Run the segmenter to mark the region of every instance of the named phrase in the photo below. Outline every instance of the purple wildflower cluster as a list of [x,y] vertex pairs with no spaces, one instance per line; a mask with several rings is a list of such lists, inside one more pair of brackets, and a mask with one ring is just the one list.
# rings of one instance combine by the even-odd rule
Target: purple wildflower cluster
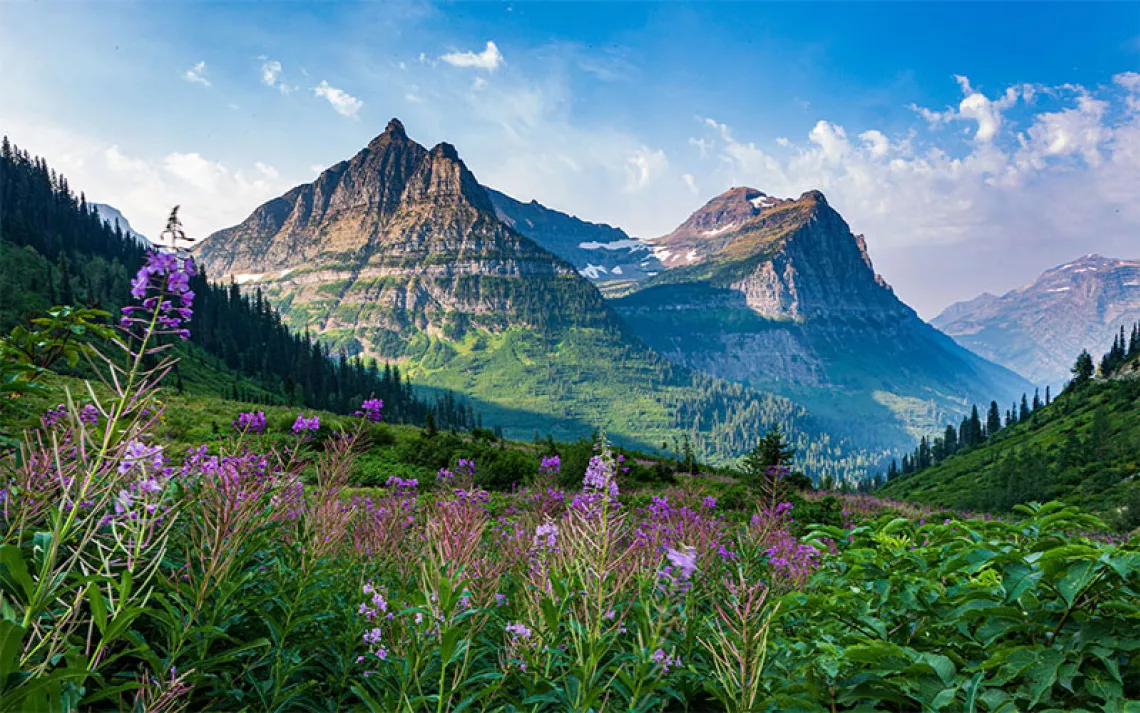
[[558,526],[552,521],[549,520],[538,525],[535,529],[533,540],[533,547],[536,552],[552,552],[557,551],[558,543]]
[[[382,660],[387,658],[389,651],[381,645],[382,631],[380,627],[374,625],[378,620],[383,619],[390,621],[394,619],[394,615],[388,611],[388,604],[381,592],[376,589],[371,580],[362,587],[363,595],[369,599],[360,604],[358,612],[370,626],[363,634],[363,642],[371,647],[375,647],[374,653],[376,657]],[[358,662],[362,661],[364,657],[359,657]]]
[[310,418],[306,418],[303,413],[299,413],[291,428],[293,434],[299,436],[310,436],[320,429],[320,420],[319,416],[313,416]]
[[682,664],[680,657],[675,655],[667,654],[664,650],[659,648],[654,651],[651,657],[657,664],[661,665],[664,673],[668,673],[675,668],[679,668]]
[[80,409],[79,416],[80,423],[90,426],[95,426],[99,424],[100,414],[98,408],[92,404],[86,404]]
[[529,627],[522,623],[510,623],[505,628],[505,632],[511,636],[513,645],[527,641],[532,638],[533,633]]
[[383,400],[374,398],[363,401],[360,408],[354,415],[365,418],[366,420],[375,423],[379,423],[382,419]]
[[474,461],[462,458],[458,459],[454,470],[445,467],[438,470],[437,475],[437,481],[446,485],[455,483],[461,486],[471,483],[474,479],[476,472],[476,466]]
[[555,455],[542,458],[539,469],[539,475],[541,478],[554,479],[560,474],[561,466],[561,461],[559,455]]
[[699,555],[716,552],[724,561],[737,556],[730,549],[723,518],[715,513],[715,499],[704,498],[698,507],[694,496],[673,492],[676,503],[672,502],[669,493],[653,497],[649,505],[644,508],[633,534],[633,545],[647,552],[658,553],[688,545],[696,549]]
[[260,434],[264,433],[266,426],[266,418],[264,412],[259,410],[255,412],[243,412],[239,413],[237,418],[232,422],[232,427],[240,433],[247,434]]
[[773,579],[779,580],[791,586],[801,586],[820,565],[820,551],[813,546],[801,543],[785,531],[780,531],[776,540],[765,552],[768,557],[768,562]]
[[662,590],[672,593],[685,593],[692,587],[691,578],[697,570],[697,553],[694,547],[686,547],[680,550],[671,548],[666,551],[666,558],[669,564],[663,567],[658,575]]
[[419,484],[418,479],[404,479],[397,476],[390,476],[385,484],[388,488],[392,489],[395,494],[403,496],[414,496]]
[[40,417],[41,423],[44,430],[54,430],[61,422],[65,422],[67,418],[67,409],[65,405],[61,404],[56,407],[43,412]]
[[[145,331],[153,319],[156,325],[156,334],[173,334],[187,340],[191,333],[181,325],[191,318],[195,293],[190,289],[189,280],[196,275],[196,267],[191,257],[171,252],[150,251],[147,256],[147,260],[131,282],[131,295],[142,303],[122,308],[121,327],[137,335]],[[180,304],[176,307],[171,300],[176,298]],[[152,291],[157,294],[147,296]]]

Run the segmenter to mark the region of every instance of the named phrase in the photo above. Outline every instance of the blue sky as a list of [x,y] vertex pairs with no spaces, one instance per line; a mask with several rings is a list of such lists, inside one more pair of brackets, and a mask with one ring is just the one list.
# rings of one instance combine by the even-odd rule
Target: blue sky
[[181,202],[188,229],[201,235],[239,221],[259,204],[357,151],[395,115],[421,144],[451,141],[483,183],[648,238],[667,232],[707,199],[733,185],[747,184],[782,197],[819,187],[868,243],[877,267],[905,300],[928,318],[954,300],[1011,289],[1049,267],[1087,252],[1140,258],[1140,4],[928,3],[314,3],[8,3],[0,6],[0,132],[48,159],[91,197],[118,206],[142,233],[156,233],[170,205]]

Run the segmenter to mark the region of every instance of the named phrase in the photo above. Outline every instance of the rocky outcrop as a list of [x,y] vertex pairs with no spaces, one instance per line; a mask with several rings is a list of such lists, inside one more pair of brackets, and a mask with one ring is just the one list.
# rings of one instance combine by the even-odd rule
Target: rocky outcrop
[[1107,351],[1120,327],[1130,328],[1140,317],[1140,260],[1115,259],[1090,254],[1046,271],[1035,281],[999,296],[984,294],[972,300],[951,305],[931,322],[968,349],[1015,371],[1037,384],[1058,386],[1071,377],[1069,371],[1077,355],[1085,348],[1096,357]]

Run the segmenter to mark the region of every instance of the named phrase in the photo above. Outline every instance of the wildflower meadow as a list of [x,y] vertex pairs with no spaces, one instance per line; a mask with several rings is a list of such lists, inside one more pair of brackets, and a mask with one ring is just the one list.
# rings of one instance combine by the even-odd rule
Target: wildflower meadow
[[584,472],[568,473],[557,455],[543,455],[524,482],[489,490],[475,459],[458,457],[432,479],[394,476],[374,487],[357,487],[356,471],[384,414],[380,399],[364,399],[355,415],[330,430],[317,413],[298,413],[290,428],[275,428],[261,411],[235,412],[228,433],[179,453],[162,436],[164,379],[174,366],[168,346],[193,328],[192,259],[180,252],[156,252],[131,284],[136,304],[123,310],[117,331],[83,350],[97,379],[46,413],[0,461],[0,711],[616,711],[1140,711],[1140,541],[1106,536],[1098,520],[1060,503],[1020,506],[1013,517],[998,519],[875,500],[794,493],[780,469],[769,469],[762,482],[730,498],[694,480],[656,488],[630,482],[628,461],[601,436]]

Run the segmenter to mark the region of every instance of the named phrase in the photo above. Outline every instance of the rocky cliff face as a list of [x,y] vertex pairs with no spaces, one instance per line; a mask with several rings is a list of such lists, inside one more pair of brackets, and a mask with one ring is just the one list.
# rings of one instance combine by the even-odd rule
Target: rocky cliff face
[[313,183],[302,185],[256,209],[241,225],[214,233],[196,251],[211,276],[261,287],[273,302],[281,306],[293,326],[323,333],[351,353],[363,352],[382,358],[401,358],[412,334],[446,334],[456,339],[472,328],[500,331],[515,325],[549,333],[568,325],[614,328],[616,322],[595,289],[578,277],[573,267],[497,220],[490,198],[448,143],[428,150],[408,138],[402,125],[395,120],[359,154],[324,171]]
[[500,220],[556,255],[571,263],[584,277],[599,283],[643,279],[660,273],[664,268],[654,255],[649,244],[631,237],[621,229],[605,224],[593,223],[549,208],[535,201],[523,203],[487,187],[487,192]]
[[1060,385],[1070,377],[1069,370],[1080,351],[1087,348],[1096,357],[1107,351],[1120,327],[1128,327],[1140,318],[1140,260],[1113,259],[1095,255],[1086,255],[1073,261],[1046,271],[1032,283],[998,296],[984,294],[972,300],[951,305],[933,320],[933,324],[970,350],[1020,373],[1036,384]]
[[813,190],[793,200],[772,199],[751,188],[735,188],[709,202],[669,236],[653,241],[655,246],[684,250],[687,262],[643,283],[638,291],[615,302],[615,306],[649,345],[672,360],[721,376],[802,398],[815,412],[839,419],[861,418],[872,424],[909,428],[912,433],[930,432],[973,404],[1018,395],[1029,385],[1011,372],[975,356],[921,320],[874,271],[863,237],[854,235],[821,193]]

